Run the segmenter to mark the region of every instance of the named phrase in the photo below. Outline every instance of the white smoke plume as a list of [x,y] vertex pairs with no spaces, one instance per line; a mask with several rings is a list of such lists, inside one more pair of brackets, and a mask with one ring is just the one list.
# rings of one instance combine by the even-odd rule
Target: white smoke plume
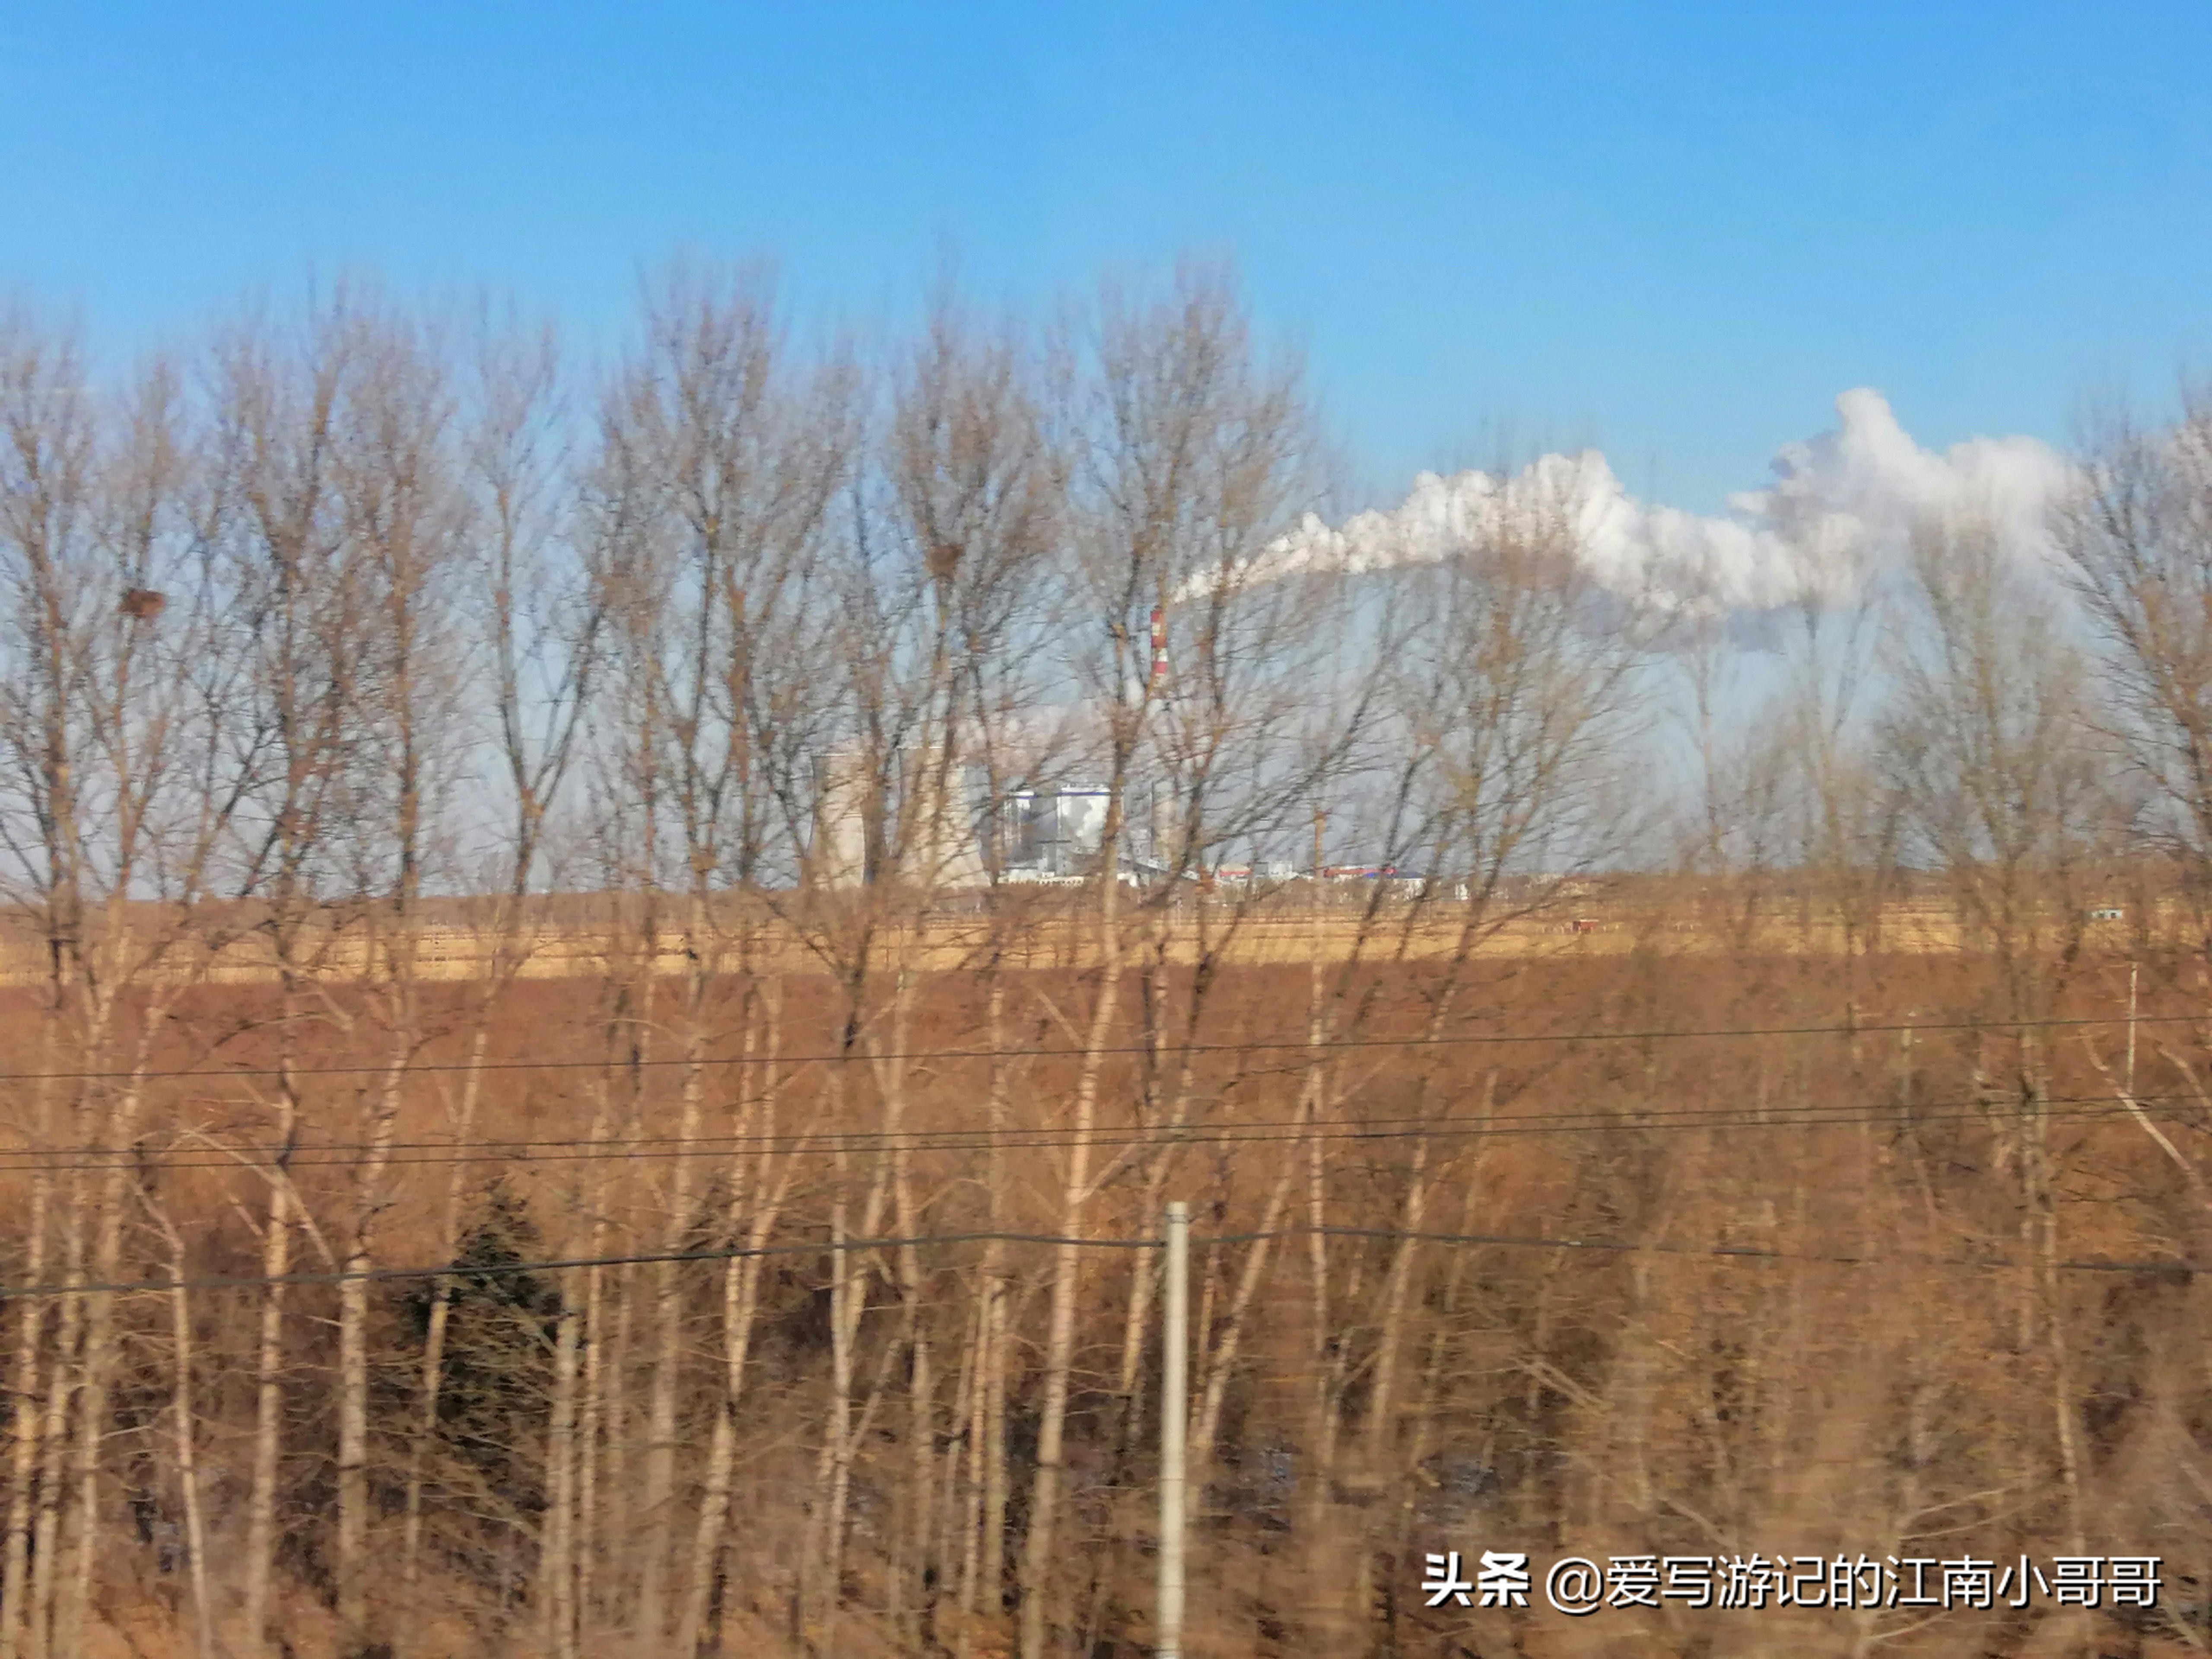
[[[1608,590],[1674,609],[1759,611],[1809,596],[1836,598],[1850,592],[1905,550],[1914,521],[1923,514],[1969,512],[1985,515],[2015,556],[2034,561],[2048,556],[2045,513],[2071,476],[2068,462],[2047,445],[2028,436],[1967,440],[1939,453],[1923,447],[1902,429],[1881,393],[1862,387],[1836,398],[1837,427],[1778,453],[1771,486],[1729,496],[1726,514],[1711,517],[1642,501],[1626,492],[1601,453],[1548,454],[1508,477],[1469,471],[1447,478],[1423,472],[1401,507],[1360,514],[1333,529],[1315,515],[1231,576],[1239,586],[1308,571],[1363,572],[1435,561],[1480,538],[1500,516],[1527,508],[1565,507],[1573,516],[1582,555],[1593,577]],[[1193,580],[1178,597],[1193,598],[1214,586],[1212,575]]]

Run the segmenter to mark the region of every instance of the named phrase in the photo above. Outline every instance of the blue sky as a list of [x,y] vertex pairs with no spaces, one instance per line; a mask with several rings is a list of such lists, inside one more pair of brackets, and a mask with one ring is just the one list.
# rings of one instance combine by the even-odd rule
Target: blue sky
[[81,306],[101,343],[119,351],[174,336],[252,289],[296,294],[307,272],[370,264],[409,284],[493,283],[562,317],[586,349],[617,336],[641,266],[678,249],[777,255],[803,313],[861,322],[908,311],[949,249],[981,295],[1035,301],[1111,265],[1158,264],[1187,246],[1233,254],[1264,325],[1299,342],[1368,495],[1390,498],[1415,469],[1488,460],[1497,443],[1599,442],[1627,486],[1703,512],[1760,479],[1776,447],[1827,425],[1838,392],[1874,385],[1923,443],[2017,432],[2063,439],[2083,398],[2124,389],[2155,404],[2183,364],[2212,362],[2212,5],[1960,5],[1012,6],[36,5],[0,9],[0,287]]

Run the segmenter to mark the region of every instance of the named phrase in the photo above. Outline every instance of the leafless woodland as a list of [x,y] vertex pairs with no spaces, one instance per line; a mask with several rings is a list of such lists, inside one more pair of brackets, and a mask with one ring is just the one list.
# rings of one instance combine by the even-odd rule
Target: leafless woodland
[[[1601,588],[1578,555],[1574,500],[1521,500],[1444,562],[1249,580],[1243,563],[1333,498],[1334,463],[1297,362],[1254,337],[1230,282],[1203,269],[1100,292],[1047,327],[944,296],[908,336],[822,340],[790,325],[759,272],[676,266],[649,283],[625,354],[593,371],[496,308],[423,305],[358,283],[286,313],[243,312],[123,374],[34,307],[0,310],[0,810],[8,909],[0,1068],[0,1656],[1149,1653],[1164,1204],[1194,1209],[1192,1654],[2173,1654],[2212,1645],[2212,1376],[2203,1343],[2212,1007],[2212,406],[2093,434],[2041,563],[1971,518],[1936,522],[1786,613],[1758,677],[1694,601]],[[1423,1607],[1424,1552],[2160,1555],[2168,1588],[2155,1613],[1625,1613],[1610,1620]],[[980,776],[991,801],[1079,779],[1112,802],[1096,869],[1073,887],[1011,884],[964,792]],[[1222,880],[1222,866],[1355,859],[1422,874],[1398,883]],[[830,856],[828,811],[860,825],[856,854]]]

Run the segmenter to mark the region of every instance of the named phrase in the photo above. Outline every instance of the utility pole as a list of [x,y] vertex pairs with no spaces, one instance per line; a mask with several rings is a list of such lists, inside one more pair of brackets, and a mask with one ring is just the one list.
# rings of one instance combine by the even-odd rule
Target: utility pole
[[1165,1281],[1164,1302],[1163,1377],[1160,1407],[1161,1468],[1155,1659],[1180,1659],[1184,1593],[1185,1445],[1188,1401],[1187,1370],[1189,1206],[1176,1200],[1167,1206],[1165,1226]]
[[1313,840],[1311,896],[1316,928],[1318,928],[1322,901],[1322,860],[1324,854],[1324,835],[1327,820],[1326,813],[1316,806],[1313,814]]
[[2136,1046],[2137,989],[2139,963],[2130,962],[2128,1029],[2125,1071],[2125,1091],[2132,1100],[2134,1094]]

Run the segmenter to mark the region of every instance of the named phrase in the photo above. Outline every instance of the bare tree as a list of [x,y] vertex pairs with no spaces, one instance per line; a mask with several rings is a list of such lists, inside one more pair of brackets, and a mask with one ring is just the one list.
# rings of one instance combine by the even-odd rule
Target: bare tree
[[2212,880],[2212,398],[2199,388],[2185,398],[2182,418],[2171,428],[2146,429],[2120,417],[2094,441],[2076,472],[2076,484],[2052,514],[2052,531],[2084,611],[2106,648],[2099,661],[2112,725],[2136,773],[2150,786],[2161,807],[2142,828],[2179,858],[2203,927]]
[[[677,874],[683,991],[675,1030],[682,1058],[661,1246],[672,1253],[693,1224],[696,1170],[690,1152],[709,1106],[710,998],[732,946],[746,972],[755,969],[753,885],[792,861],[778,808],[793,750],[811,727],[801,653],[826,601],[817,572],[826,518],[848,468],[848,377],[842,364],[809,365],[789,347],[764,273],[676,270],[647,295],[643,347],[604,399],[598,472],[599,579],[628,619],[623,667],[638,699],[637,763],[652,772]],[[685,1352],[684,1275],[673,1262],[656,1270],[656,1353],[648,1396],[636,1629],[648,1644],[665,1639],[677,1522],[680,1384]],[[726,1333],[725,1374],[738,1384],[751,1314],[733,1262]],[[682,1592],[683,1623],[695,1642],[705,1589]],[[730,1428],[708,1475],[726,1504]],[[651,828],[639,849],[652,884],[664,852]],[[719,1519],[693,1558],[710,1565],[719,1549]],[[739,1006],[750,1026],[768,1004],[750,993]],[[736,1114],[744,1115],[753,1097],[740,1088]]]
[[336,460],[349,399],[362,368],[351,295],[343,291],[313,315],[299,337],[264,323],[237,325],[217,348],[214,416],[221,514],[210,530],[222,553],[234,627],[251,660],[251,678],[223,711],[228,763],[241,780],[235,890],[252,908],[281,984],[266,1213],[261,1226],[264,1291],[255,1382],[257,1402],[244,1571],[247,1642],[265,1642],[277,1535],[285,1350],[284,1285],[299,1211],[289,1167],[302,1122],[297,1046],[335,931],[324,903],[348,887],[343,833],[356,822],[369,736],[357,701],[364,574],[349,563]]
[[[562,539],[568,480],[561,445],[557,350],[550,332],[531,333],[481,318],[459,405],[455,489],[468,495],[467,541],[453,605],[467,617],[466,634],[488,642],[491,720],[510,817],[497,836],[484,982],[471,1010],[467,1065],[451,1113],[456,1154],[465,1154],[474,1138],[493,1018],[527,963],[534,943],[527,907],[597,677],[604,611]],[[403,1604],[395,1645],[404,1647],[420,1577],[427,1459],[437,1430],[454,1284],[441,1280],[429,1309],[421,1359],[421,1415],[409,1449],[402,1553]],[[439,1240],[447,1259],[458,1249],[471,1164],[457,1155],[447,1183]],[[564,1583],[567,1507],[555,1502],[544,1573]],[[574,1316],[564,1310],[558,1339],[573,1359]],[[567,1468],[567,1443],[550,1450],[555,1468]],[[559,1370],[556,1389],[574,1386],[572,1364]],[[573,1397],[556,1405],[573,1426]]]
[[[1127,953],[1122,903],[1124,809],[1161,734],[1191,775],[1201,857],[1219,744],[1268,736],[1267,666],[1243,652],[1240,625],[1263,639],[1281,620],[1285,598],[1223,580],[1256,561],[1314,499],[1316,441],[1297,363],[1270,361],[1256,346],[1227,275],[1190,266],[1158,298],[1106,289],[1091,341],[1071,476],[1077,605],[1096,619],[1075,663],[1100,729],[1096,764],[1107,798],[1101,860],[1096,872],[1092,997],[1065,1129],[1070,1142],[1055,1220],[1063,1239],[1081,1239],[1103,1171],[1092,1168],[1105,1056],[1116,1022]],[[1028,1659],[1043,1654],[1060,1527],[1076,1317],[1083,1262],[1078,1244],[1054,1248],[1042,1369],[1037,1462],[1021,1566],[1020,1651]],[[1170,686],[1154,672],[1148,643],[1152,612],[1215,578],[1182,672],[1193,689],[1183,725],[1162,705]],[[1227,710],[1254,717],[1249,728],[1215,719]],[[1257,696],[1240,669],[1263,678]]]
[[1987,524],[1926,521],[1917,531],[1914,566],[1923,613],[1897,653],[1895,702],[1885,734],[1895,786],[1929,854],[1946,875],[1968,937],[1994,956],[2015,1061],[2012,1093],[2016,1133],[2010,1156],[2022,1196],[2021,1240],[2038,1267],[2031,1285],[2051,1365],[2055,1438],[2068,1536],[2085,1537],[2079,1428],[2057,1264],[2060,1248],[2049,1123],[2050,1066],[2041,1032],[2079,949],[2083,913],[2077,882],[2100,837],[2110,800],[2106,759],[2093,741],[2087,665],[2069,640],[2054,596],[2014,565]]
[[389,1200],[386,1182],[408,1069],[426,1039],[416,976],[425,880],[439,855],[441,793],[465,762],[459,726],[463,644],[459,591],[471,502],[460,480],[457,413],[447,349],[434,330],[415,319],[369,313],[357,320],[357,378],[343,404],[331,463],[343,566],[358,586],[353,629],[353,705],[345,717],[366,742],[369,767],[343,830],[356,842],[351,858],[367,896],[363,998],[384,1028],[382,1070],[364,1103],[365,1153],[356,1165],[339,1308],[337,1569],[339,1650],[347,1656],[368,1653],[380,1639],[369,1626],[369,1283],[377,1226]]
[[[4,830],[16,901],[37,917],[45,966],[40,1071],[51,1072],[66,1054],[63,1034],[79,993],[76,965],[84,928],[77,743],[82,680],[79,641],[91,596],[77,593],[72,571],[91,532],[94,430],[80,353],[73,341],[54,337],[41,320],[18,307],[0,318],[0,414],[7,427],[0,506],[9,588],[9,673],[0,707],[11,777]],[[47,1307],[40,1297],[21,1302],[15,1375],[13,1486],[3,1582],[0,1582],[0,1650],[43,1659],[58,1510],[55,1462],[68,1395],[64,1366],[76,1341],[82,1306],[74,1296],[63,1303],[50,1385],[40,1382]],[[26,1263],[31,1284],[40,1283],[47,1261],[55,1182],[41,1170],[32,1192]],[[81,1207],[74,1194],[63,1207],[65,1271],[82,1270]],[[44,1145],[54,1133],[53,1087],[40,1084],[33,1130]],[[34,1523],[39,1532],[40,1607],[24,1630]]]
[[[0,404],[12,465],[0,477],[0,546],[14,583],[21,671],[0,709],[0,744],[13,777],[0,834],[45,925],[48,1066],[68,1060],[70,1138],[83,1145],[128,1145],[140,1132],[154,1043],[204,957],[207,887],[236,797],[208,706],[228,690],[236,660],[221,648],[216,592],[194,514],[197,482],[178,380],[166,363],[151,362],[112,400],[97,404],[75,377],[73,348],[16,319],[0,353]],[[25,1328],[18,1353],[27,1391],[19,1407],[5,1638],[34,1653],[81,1652],[93,1588],[118,1343],[114,1293],[131,1202],[124,1166],[74,1172],[61,1242],[65,1282],[93,1287],[64,1298],[46,1389],[36,1386],[41,1320]],[[34,1266],[44,1251],[51,1188],[42,1176],[34,1188]],[[39,1082],[39,1132],[54,1132],[52,1081]]]

